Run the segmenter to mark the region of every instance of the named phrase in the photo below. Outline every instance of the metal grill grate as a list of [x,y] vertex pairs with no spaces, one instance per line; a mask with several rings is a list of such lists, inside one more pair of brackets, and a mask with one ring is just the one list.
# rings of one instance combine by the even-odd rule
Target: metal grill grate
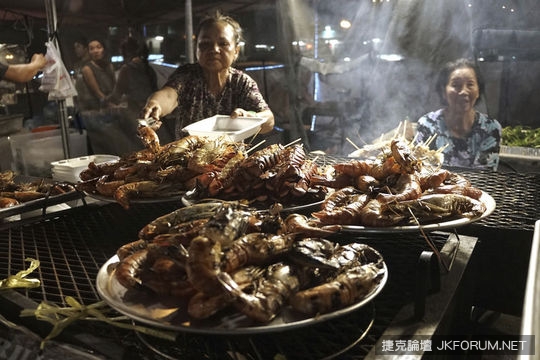
[[[415,280],[410,274],[414,272],[416,263],[421,252],[429,249],[421,236],[417,234],[393,234],[364,237],[347,236],[340,240],[347,241],[360,241],[368,244],[382,253],[389,270],[389,279],[386,286],[379,296],[368,306],[343,319],[336,319],[321,325],[295,331],[288,331],[278,336],[212,337],[188,334],[180,334],[176,343],[162,342],[152,338],[141,339],[129,332],[118,336],[110,336],[116,331],[107,326],[101,327],[92,326],[86,329],[99,338],[106,339],[115,338],[130,358],[154,359],[154,354],[145,342],[176,357],[199,359],[203,353],[207,358],[222,358],[223,351],[231,351],[246,354],[256,359],[270,358],[279,353],[291,358],[320,358],[331,355],[354,344],[352,349],[338,358],[343,359],[361,359],[368,353],[402,306],[412,301]],[[165,203],[138,205],[127,211],[116,204],[102,206],[88,205],[25,222],[2,225],[0,232],[0,279],[26,268],[25,258],[40,259],[41,265],[34,274],[41,280],[41,287],[17,292],[37,303],[48,301],[64,306],[65,296],[71,296],[83,304],[90,304],[100,300],[95,287],[95,281],[98,270],[115,252],[120,245],[136,240],[138,230],[150,221],[175,209],[180,204]],[[489,193],[496,201],[497,207],[491,216],[473,225],[479,228],[485,228],[533,231],[534,222],[540,218],[540,211],[537,206],[540,202],[540,174],[501,173],[465,170],[458,170],[475,186]],[[431,234],[439,250],[446,241],[447,234]],[[331,163],[343,160],[324,157],[324,162]]]
[[78,208],[29,224],[8,228],[0,232],[0,260],[7,268],[0,273],[5,276],[16,273],[27,267],[26,258],[33,258],[41,261],[37,272],[42,287],[28,290],[26,295],[35,302],[48,301],[63,305],[66,296],[71,296],[84,304],[95,302],[99,297],[95,287],[96,270],[115,253],[116,249],[122,244],[137,239],[137,231],[145,224],[161,214],[173,209],[173,206],[145,206],[144,210],[135,208],[127,212],[117,205],[101,207],[95,212],[92,206]]
[[540,219],[540,188],[540,174],[501,173],[495,172],[487,172],[461,171],[461,174],[468,178],[471,182],[473,186],[478,187],[492,196],[496,202],[496,209],[489,217],[479,222],[480,226],[511,230],[514,229],[534,232],[534,224],[536,220]]
[[[137,239],[137,233],[140,228],[157,217],[175,209],[177,204],[147,204],[134,207],[127,212],[115,203],[104,206],[94,206],[90,205],[61,212],[27,224],[22,223],[0,230],[0,278],[15,273],[27,267],[23,259],[29,257],[37,259],[42,263],[37,272],[42,285],[38,288],[17,291],[37,303],[48,301],[64,306],[65,296],[70,296],[87,305],[100,300],[95,287],[95,280],[99,269],[115,252],[119,246]],[[359,237],[346,236],[343,241],[362,241],[379,250],[385,258],[390,275],[386,286],[378,297],[368,306],[343,319],[337,319],[306,329],[288,331],[277,336],[207,337],[199,335],[181,334],[173,347],[169,342],[162,343],[154,339],[145,339],[157,348],[162,348],[174,357],[197,358],[204,354],[210,358],[221,358],[224,349],[250,354],[256,358],[269,358],[280,352],[290,358],[323,358],[346,348],[361,338],[361,342],[339,358],[358,358],[366,355],[403,305],[411,301],[414,279],[410,276],[421,252],[429,249],[422,237],[416,234],[397,234],[381,236]],[[148,358],[148,347],[130,332],[120,338],[123,347],[144,358]],[[98,327],[95,335],[104,338],[119,338],[110,334],[114,329]],[[440,249],[447,240],[447,234],[433,234],[432,238]]]

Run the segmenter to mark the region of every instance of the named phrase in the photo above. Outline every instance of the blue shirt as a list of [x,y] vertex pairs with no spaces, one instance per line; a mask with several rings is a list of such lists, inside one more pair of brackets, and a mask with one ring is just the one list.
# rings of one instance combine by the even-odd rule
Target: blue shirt
[[431,136],[437,134],[435,140],[431,142],[430,147],[433,150],[439,149],[446,146],[443,152],[444,156],[444,165],[450,166],[470,168],[480,168],[496,170],[499,162],[499,154],[502,129],[500,123],[496,120],[491,118],[487,115],[476,111],[475,119],[470,133],[464,138],[459,138],[452,136],[444,121],[444,109],[440,109],[424,115],[418,121],[417,130],[417,143],[424,142]]

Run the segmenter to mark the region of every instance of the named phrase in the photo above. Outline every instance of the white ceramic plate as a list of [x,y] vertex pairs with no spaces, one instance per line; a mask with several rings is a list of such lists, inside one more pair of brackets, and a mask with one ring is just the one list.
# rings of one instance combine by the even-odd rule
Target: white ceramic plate
[[117,281],[112,265],[119,261],[116,254],[104,264],[98,272],[96,285],[99,294],[111,307],[133,319],[149,325],[175,331],[206,334],[221,334],[225,335],[248,334],[275,332],[312,325],[348,314],[359,309],[374,299],[385,286],[388,276],[388,269],[383,262],[384,274],[379,283],[370,294],[355,304],[336,311],[314,317],[304,316],[294,312],[286,306],[272,322],[263,325],[255,323],[244,315],[235,311],[215,315],[210,319],[195,322],[190,319],[186,311],[186,304],[179,301],[174,302],[166,299],[162,299],[138,290],[128,290]]

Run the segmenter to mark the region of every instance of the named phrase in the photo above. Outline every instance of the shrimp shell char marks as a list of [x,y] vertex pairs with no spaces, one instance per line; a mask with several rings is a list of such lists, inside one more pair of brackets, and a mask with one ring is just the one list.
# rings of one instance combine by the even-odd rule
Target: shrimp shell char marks
[[291,251],[289,254],[289,258],[294,262],[305,266],[329,268],[337,270],[340,265],[333,257],[338,246],[337,244],[328,240],[320,238],[305,238],[294,243]]
[[452,215],[459,215],[469,217],[474,217],[481,216],[486,210],[486,206],[480,201],[464,195],[456,194],[429,194],[421,197],[419,200],[430,205],[438,206],[449,211]]
[[160,234],[167,233],[175,226],[182,223],[195,220],[212,217],[220,205],[219,203],[203,203],[199,204],[194,204],[190,206],[181,208],[157,218],[146,225],[139,232],[139,237],[142,239],[149,240]]
[[[188,308],[188,314],[195,319],[202,319],[210,317],[219,311],[231,305],[234,299],[226,292],[221,292],[211,295],[201,292],[199,292],[189,299]],[[252,286],[265,274],[265,269],[257,266],[247,266],[237,270],[230,274],[234,282],[238,284],[240,289],[244,290],[247,287]]]
[[235,240],[230,247],[225,253],[221,266],[222,271],[229,272],[246,265],[262,265],[267,264],[273,261],[279,256],[284,254],[290,251],[296,239],[294,234],[275,235],[262,233],[249,233]]
[[249,224],[251,213],[246,207],[238,203],[225,203],[225,202],[216,208],[216,212],[206,224],[201,233],[215,241],[219,241],[224,246],[230,245],[233,241],[235,239],[241,235],[244,234]]
[[301,313],[309,315],[323,314],[352,305],[366,297],[377,287],[385,271],[376,264],[370,263],[363,265],[354,267],[340,274],[333,280],[315,287],[299,291],[292,295],[289,301],[293,309]]
[[160,151],[156,157],[156,161],[163,166],[178,165],[186,166],[194,151],[208,142],[209,140],[204,137],[194,136],[190,135],[162,146]]
[[228,273],[224,272],[218,275],[218,280],[222,285],[224,290],[234,298],[234,304],[237,310],[241,312],[253,320],[262,323],[267,323],[276,317],[292,294],[293,294],[299,289],[300,283],[298,278],[294,272],[293,266],[282,262],[269,265],[263,278],[258,280],[254,287],[254,291],[250,293],[245,293],[232,278]]

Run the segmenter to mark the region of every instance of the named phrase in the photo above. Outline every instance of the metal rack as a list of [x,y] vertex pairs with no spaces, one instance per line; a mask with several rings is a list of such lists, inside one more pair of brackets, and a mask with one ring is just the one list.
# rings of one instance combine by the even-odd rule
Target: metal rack
[[[138,229],[155,218],[175,209],[177,204],[141,204],[126,211],[116,204],[98,206],[93,204],[48,215],[33,221],[26,221],[1,229],[0,234],[1,274],[12,274],[25,268],[24,258],[31,257],[41,261],[38,271],[41,287],[33,289],[13,291],[9,299],[4,296],[0,297],[3,309],[16,309],[17,298],[23,297],[36,305],[44,301],[65,305],[65,296],[71,296],[81,303],[88,305],[100,300],[95,287],[95,280],[98,270],[115,252],[119,246],[136,239]],[[369,352],[380,336],[387,328],[399,309],[415,299],[415,278],[409,275],[415,270],[421,252],[430,251],[423,238],[416,234],[347,237],[344,241],[362,241],[383,253],[391,277],[383,291],[371,304],[349,316],[326,322],[321,325],[299,330],[293,330],[270,336],[227,337],[180,334],[174,346],[169,343],[146,337],[146,341],[158,349],[166,349],[172,357],[197,358],[203,354],[216,359],[225,350],[234,353],[248,354],[261,359],[280,354],[295,358],[317,359],[335,355],[347,349],[339,358],[362,358]],[[82,343],[77,333],[81,328],[70,329],[61,337],[62,341],[72,342],[75,336],[77,345],[87,347],[97,353],[111,347],[139,354],[139,358],[150,359],[156,354],[133,333],[118,330],[108,326],[95,325],[88,327],[83,325],[82,333],[89,333],[110,346]],[[433,234],[434,241],[440,249],[447,242],[448,233]],[[23,324],[32,329],[41,328],[39,320],[26,318]],[[21,319],[14,315],[2,314],[14,322],[21,323]],[[43,336],[47,334],[46,330],[38,334]],[[108,357],[115,358],[110,354],[103,354]],[[325,339],[318,342],[312,339]]]
[[[318,359],[339,354],[339,359],[359,359],[372,356],[374,348],[382,335],[389,332],[404,331],[403,318],[409,319],[407,323],[417,329],[421,323],[434,333],[452,324],[443,324],[442,317],[453,318],[450,314],[436,313],[428,309],[438,308],[449,299],[472,294],[465,272],[472,253],[477,251],[476,240],[470,236],[459,236],[468,240],[461,242],[456,263],[461,267],[440,276],[441,286],[428,288],[427,305],[422,322],[418,322],[418,278],[414,276],[421,256],[430,250],[424,238],[416,233],[403,234],[359,235],[343,235],[340,241],[357,241],[366,243],[382,253],[390,275],[386,286],[375,300],[352,315],[323,323],[321,327],[313,327],[266,336],[245,336],[241,337],[205,336],[181,333],[174,344],[146,337],[141,338],[131,331],[120,330],[104,324],[75,324],[66,330],[58,340],[77,345],[93,353],[113,359],[125,357],[136,359],[162,358],[151,347],[159,351],[167,351],[170,356],[198,359],[202,355],[212,358],[219,358],[225,350],[234,356],[241,354],[260,360],[280,353],[290,358],[302,358]],[[2,292],[0,297],[1,315],[18,324],[24,325],[41,336],[46,336],[50,328],[37,319],[18,317],[21,307],[35,306],[44,300],[64,306],[67,295],[86,305],[100,300],[95,287],[95,281],[98,270],[116,251],[120,245],[136,240],[138,230],[150,221],[179,207],[180,203],[138,204],[126,211],[116,203],[88,205],[0,226],[0,278],[26,268],[24,258],[31,257],[42,261],[37,273],[42,287],[33,289]],[[532,232],[535,220],[540,217],[536,206],[540,199],[540,175],[528,174],[461,171],[473,184],[492,195],[498,206],[489,218],[459,229],[459,233],[481,237],[483,246],[492,239],[485,239],[486,234],[524,232],[524,239]],[[449,242],[450,234],[434,232],[430,234],[439,251]],[[519,283],[519,279],[513,278],[512,283]],[[477,274],[475,268],[468,273]]]

